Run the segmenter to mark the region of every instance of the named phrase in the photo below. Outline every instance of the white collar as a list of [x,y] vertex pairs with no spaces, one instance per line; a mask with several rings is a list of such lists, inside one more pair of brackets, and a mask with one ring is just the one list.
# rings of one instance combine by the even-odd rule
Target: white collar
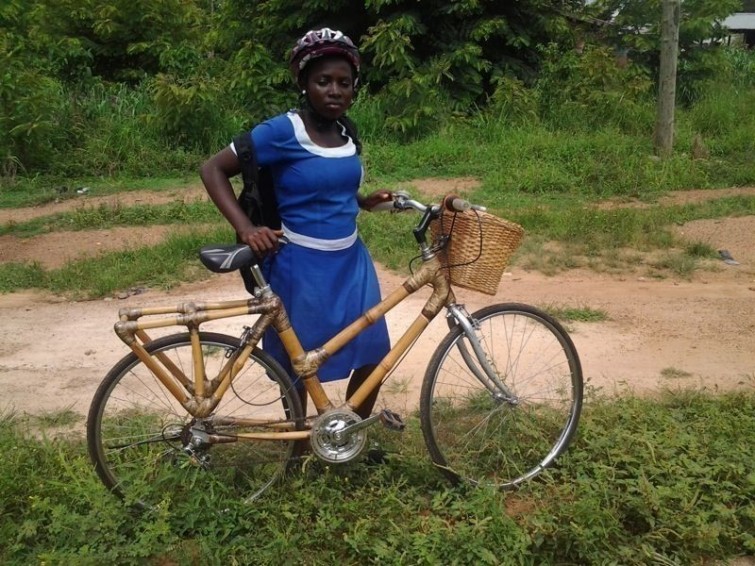
[[342,130],[342,134],[348,140],[346,144],[336,147],[325,147],[315,144],[311,139],[307,132],[303,121],[300,115],[294,111],[290,111],[286,114],[293,126],[296,139],[305,150],[313,154],[323,157],[335,158],[352,156],[356,154],[356,147],[351,139],[346,133],[345,127],[341,124],[338,125]]

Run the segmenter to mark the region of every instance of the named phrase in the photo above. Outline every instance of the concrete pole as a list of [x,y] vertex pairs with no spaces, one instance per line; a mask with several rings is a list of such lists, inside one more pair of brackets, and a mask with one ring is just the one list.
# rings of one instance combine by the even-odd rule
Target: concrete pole
[[660,65],[656,122],[654,137],[654,145],[656,154],[662,157],[667,157],[671,155],[673,150],[675,100],[680,14],[680,0],[663,0],[662,11],[660,56]]

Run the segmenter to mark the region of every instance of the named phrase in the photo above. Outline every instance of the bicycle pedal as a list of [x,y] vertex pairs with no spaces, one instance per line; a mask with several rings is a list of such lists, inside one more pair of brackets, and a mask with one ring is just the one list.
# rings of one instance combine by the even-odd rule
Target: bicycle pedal
[[380,414],[380,421],[384,426],[390,430],[400,432],[405,429],[405,424],[399,415],[396,413],[386,409],[384,409]]

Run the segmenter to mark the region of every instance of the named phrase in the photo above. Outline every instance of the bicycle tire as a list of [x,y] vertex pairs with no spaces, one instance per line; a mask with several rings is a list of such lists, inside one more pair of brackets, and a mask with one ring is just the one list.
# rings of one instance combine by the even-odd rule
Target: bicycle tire
[[[295,428],[302,428],[303,418],[299,397],[287,374],[273,358],[256,347],[211,416],[216,418],[217,426],[210,421],[196,421],[178,402],[134,353],[125,356],[107,374],[93,398],[87,421],[87,441],[90,457],[101,480],[108,489],[136,507],[151,507],[165,500],[176,502],[210,494],[244,498],[251,502],[283,475],[294,448],[294,441],[254,441],[246,440],[208,445],[193,454],[186,453],[189,433],[201,427],[208,434],[233,437],[236,433],[270,429],[261,426],[224,424],[217,421],[218,416],[269,419],[295,423]],[[239,348],[239,338],[210,332],[199,332],[199,339],[204,357],[205,375],[215,378],[226,358]],[[157,339],[144,346],[151,355],[164,354],[190,377],[193,372],[190,333],[181,333]]]
[[583,398],[583,378],[577,350],[567,332],[554,318],[534,307],[513,303],[488,306],[472,314],[483,349],[507,391],[505,396],[498,387],[491,384],[492,391],[480,381],[462,355],[462,347],[475,358],[463,329],[457,325],[445,336],[431,358],[423,382],[420,400],[420,418],[425,442],[433,462],[453,483],[468,483],[510,489],[539,474],[566,450],[577,429]]

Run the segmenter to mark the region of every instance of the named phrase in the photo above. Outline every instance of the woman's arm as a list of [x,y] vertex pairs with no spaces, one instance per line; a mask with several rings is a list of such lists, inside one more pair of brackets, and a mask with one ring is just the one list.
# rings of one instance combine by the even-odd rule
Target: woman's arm
[[204,163],[200,170],[200,176],[212,201],[238,234],[241,241],[249,245],[256,254],[263,256],[278,248],[278,240],[274,231],[264,226],[260,227],[254,226],[246,214],[239,205],[229,178],[238,174],[241,170],[239,161],[235,153],[228,147],[217,153]]
[[376,191],[364,197],[361,193],[356,194],[359,207],[364,210],[369,211],[378,204],[391,201],[393,197],[392,192],[385,190],[379,190],[381,191]]

